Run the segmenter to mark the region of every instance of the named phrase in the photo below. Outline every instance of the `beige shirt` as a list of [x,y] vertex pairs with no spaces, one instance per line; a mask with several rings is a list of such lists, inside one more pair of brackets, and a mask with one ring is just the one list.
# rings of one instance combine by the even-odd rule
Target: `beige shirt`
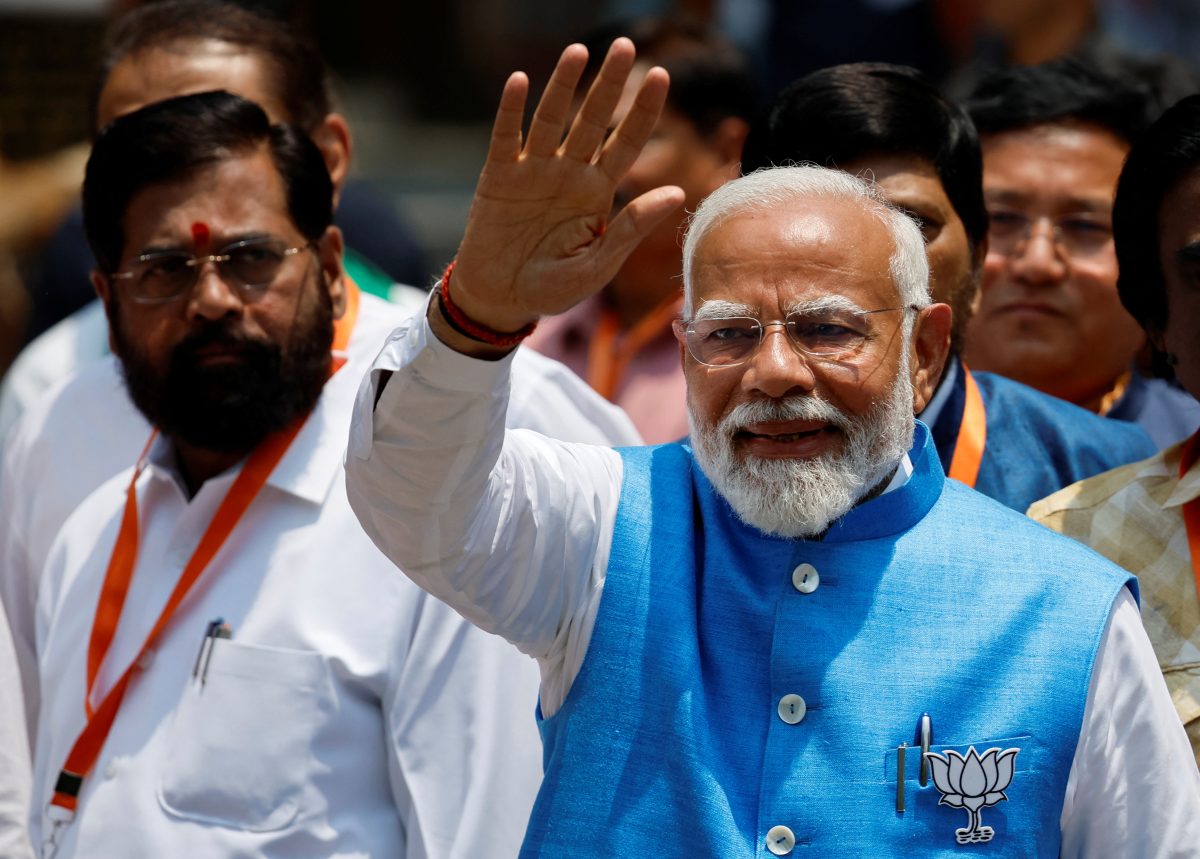
[[1187,731],[1194,753],[1200,763],[1200,601],[1191,561],[1182,505],[1200,496],[1200,462],[1179,478],[1182,444],[1177,444],[1146,460],[1118,468],[1069,486],[1029,507],[1028,515],[1051,529],[1083,542],[1140,578],[1141,613],[1176,708]]

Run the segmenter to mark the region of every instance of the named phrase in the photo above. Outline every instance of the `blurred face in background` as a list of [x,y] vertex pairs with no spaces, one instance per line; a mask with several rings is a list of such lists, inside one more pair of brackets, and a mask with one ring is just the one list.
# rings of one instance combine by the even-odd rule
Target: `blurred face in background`
[[1167,297],[1167,322],[1165,330],[1154,337],[1160,350],[1174,356],[1176,360],[1174,368],[1178,380],[1189,393],[1200,398],[1200,168],[1185,176],[1163,199],[1158,220],[1161,226],[1159,250]]
[[947,195],[934,166],[928,161],[918,156],[888,153],[868,156],[838,166],[847,172],[873,178],[891,204],[906,210],[918,220],[925,243],[930,272],[930,288],[933,301],[950,305],[954,315],[951,337],[951,348],[953,355],[961,352],[966,326],[973,313],[978,289],[980,259],[972,247],[961,219]]
[[1117,264],[1112,238],[1112,201],[1128,143],[1102,127],[1081,123],[1042,125],[982,137],[985,197],[991,223],[979,311],[968,327],[965,358],[974,369],[999,373],[1094,411],[1127,371],[1144,340],[1141,329],[1121,304],[1116,290]]

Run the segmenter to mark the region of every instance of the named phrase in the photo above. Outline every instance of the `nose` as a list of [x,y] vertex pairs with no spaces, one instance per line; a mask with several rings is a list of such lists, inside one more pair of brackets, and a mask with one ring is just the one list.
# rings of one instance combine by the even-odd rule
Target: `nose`
[[743,387],[749,392],[775,399],[794,393],[810,393],[815,385],[815,377],[808,359],[793,346],[782,323],[765,325],[762,342],[748,360],[746,370],[742,378]]
[[215,262],[208,260],[201,265],[197,274],[197,281],[190,291],[188,301],[188,313],[190,317],[214,321],[225,317],[240,315],[243,309],[243,302],[237,290],[223,278]]
[[1027,284],[1048,286],[1053,285],[1065,278],[1067,274],[1067,258],[1058,242],[1053,224],[1043,217],[1030,224],[1028,236],[1013,250],[1010,260],[1010,270],[1015,278]]

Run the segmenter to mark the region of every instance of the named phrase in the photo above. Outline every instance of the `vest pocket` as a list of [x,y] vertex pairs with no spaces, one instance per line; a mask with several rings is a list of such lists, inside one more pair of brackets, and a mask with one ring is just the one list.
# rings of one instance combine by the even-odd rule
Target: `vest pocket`
[[185,689],[171,725],[159,788],[159,802],[166,812],[176,817],[248,831],[272,831],[287,827],[301,813],[312,767],[311,743],[332,709],[333,698],[328,666],[319,653],[279,649],[215,639],[203,684],[195,679]]

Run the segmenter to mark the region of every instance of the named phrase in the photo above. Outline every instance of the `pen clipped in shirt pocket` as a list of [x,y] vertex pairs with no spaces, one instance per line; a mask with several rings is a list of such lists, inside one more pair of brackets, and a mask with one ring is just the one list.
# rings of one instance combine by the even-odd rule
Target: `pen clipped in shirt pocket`
[[184,691],[171,725],[158,800],[167,812],[177,817],[251,831],[275,831],[289,825],[301,812],[313,764],[311,751],[313,740],[334,707],[329,668],[319,653],[257,646],[219,638],[214,641],[203,683],[196,679]]

